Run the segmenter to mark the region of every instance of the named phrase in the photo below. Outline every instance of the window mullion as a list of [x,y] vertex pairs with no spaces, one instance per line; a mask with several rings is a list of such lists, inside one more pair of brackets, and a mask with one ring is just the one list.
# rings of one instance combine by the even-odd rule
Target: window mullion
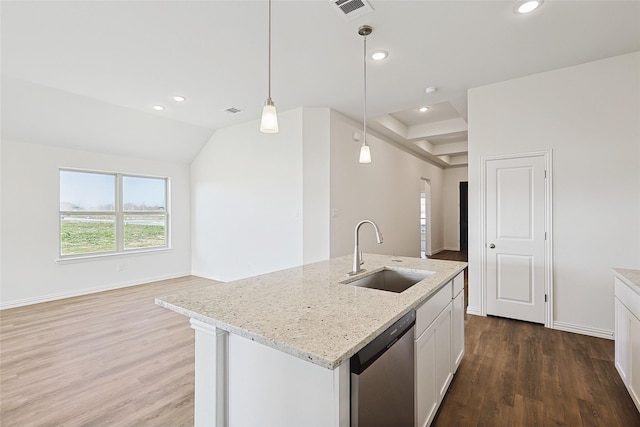
[[124,251],[124,226],[123,203],[123,195],[122,174],[116,174],[116,185],[116,247],[118,252]]

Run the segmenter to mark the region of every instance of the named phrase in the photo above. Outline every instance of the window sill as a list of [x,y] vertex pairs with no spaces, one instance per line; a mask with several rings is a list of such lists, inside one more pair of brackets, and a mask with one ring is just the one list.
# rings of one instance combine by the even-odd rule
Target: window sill
[[69,264],[94,261],[104,259],[127,257],[138,255],[146,255],[172,251],[173,248],[167,247],[165,248],[142,249],[136,250],[131,250],[124,252],[115,252],[86,255],[71,256],[59,258],[55,261],[59,264]]

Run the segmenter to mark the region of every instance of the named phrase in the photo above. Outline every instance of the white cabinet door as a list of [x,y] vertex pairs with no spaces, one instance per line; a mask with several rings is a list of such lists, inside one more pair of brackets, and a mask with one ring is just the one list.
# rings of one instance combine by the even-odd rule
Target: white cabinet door
[[415,370],[416,380],[415,385],[416,421],[415,425],[418,427],[426,427],[435,414],[437,408],[436,379],[436,363],[435,328],[427,328],[415,342]]
[[630,313],[624,304],[617,298],[615,298],[615,366],[625,384],[628,384],[629,376],[630,345],[629,340],[629,332]]
[[453,313],[452,314],[452,319],[453,325],[452,330],[453,372],[456,372],[461,362],[464,355],[464,313],[465,309],[464,292],[460,291],[457,296],[453,299],[452,306]]
[[629,354],[629,375],[630,375],[628,388],[634,402],[640,412],[640,320],[631,313],[629,313],[629,344],[630,349]]
[[452,312],[451,303],[445,308],[416,341],[415,345],[416,359],[416,425],[422,427],[430,424],[447,390],[453,375],[451,350]]
[[436,359],[436,383],[438,394],[438,404],[442,401],[453,376],[451,347],[452,349],[452,310],[450,304],[441,314],[434,323],[435,331]]

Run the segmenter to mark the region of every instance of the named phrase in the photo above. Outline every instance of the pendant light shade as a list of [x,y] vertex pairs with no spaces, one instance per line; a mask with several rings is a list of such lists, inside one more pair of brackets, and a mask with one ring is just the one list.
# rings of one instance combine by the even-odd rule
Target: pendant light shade
[[277,133],[279,132],[277,116],[277,112],[273,101],[271,97],[271,0],[269,0],[268,3],[268,96],[263,109],[260,127],[260,131],[264,133]]
[[360,149],[359,162],[360,163],[364,164],[369,163],[371,163],[371,159],[370,148],[369,146],[363,143],[363,144]]
[[363,130],[363,143],[360,149],[359,163],[366,164],[371,163],[372,159],[371,158],[370,148],[367,143],[366,115],[367,93],[367,69],[366,65],[367,37],[372,31],[372,27],[368,25],[363,25],[358,30],[358,34],[364,37],[363,65],[364,73],[364,106],[363,123],[364,121]]
[[263,109],[260,127],[260,131],[264,133],[279,133],[277,114],[276,108],[270,97],[265,103]]

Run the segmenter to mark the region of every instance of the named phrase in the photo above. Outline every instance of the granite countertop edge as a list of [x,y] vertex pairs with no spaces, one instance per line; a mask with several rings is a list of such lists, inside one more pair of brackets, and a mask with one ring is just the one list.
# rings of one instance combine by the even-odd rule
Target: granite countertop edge
[[[373,304],[390,305],[399,307],[389,311],[389,315],[373,319],[370,325],[364,325],[364,331],[359,331],[349,338],[347,345],[325,355],[311,349],[304,343],[292,342],[285,337],[267,336],[273,332],[263,333],[250,325],[244,325],[244,320],[251,318],[246,315],[238,321],[225,321],[216,317],[225,317],[202,313],[207,310],[195,308],[189,301],[202,295],[201,291],[188,292],[156,298],[157,305],[233,334],[243,337],[301,359],[332,370],[338,367],[409,311],[415,309],[467,267],[466,262],[436,260],[364,254],[365,266],[369,269],[358,276],[365,276],[383,269],[403,269],[417,271],[447,270],[445,273],[438,271],[415,285],[406,291],[398,294],[346,285],[341,283],[352,278],[347,275],[353,257],[347,256],[230,282],[223,285],[251,286],[256,283],[269,287],[272,278],[278,278],[292,272],[294,276],[306,267],[321,269],[338,266],[346,268],[345,274],[328,280],[317,286],[342,287],[341,291],[349,291],[364,298],[371,297]],[[280,290],[279,296],[285,298],[280,302],[284,308],[290,303]],[[206,288],[209,294],[216,295],[216,285]],[[327,300],[338,305],[344,302]],[[246,292],[256,292],[254,287]],[[274,283],[274,286],[282,286],[282,283]]]

